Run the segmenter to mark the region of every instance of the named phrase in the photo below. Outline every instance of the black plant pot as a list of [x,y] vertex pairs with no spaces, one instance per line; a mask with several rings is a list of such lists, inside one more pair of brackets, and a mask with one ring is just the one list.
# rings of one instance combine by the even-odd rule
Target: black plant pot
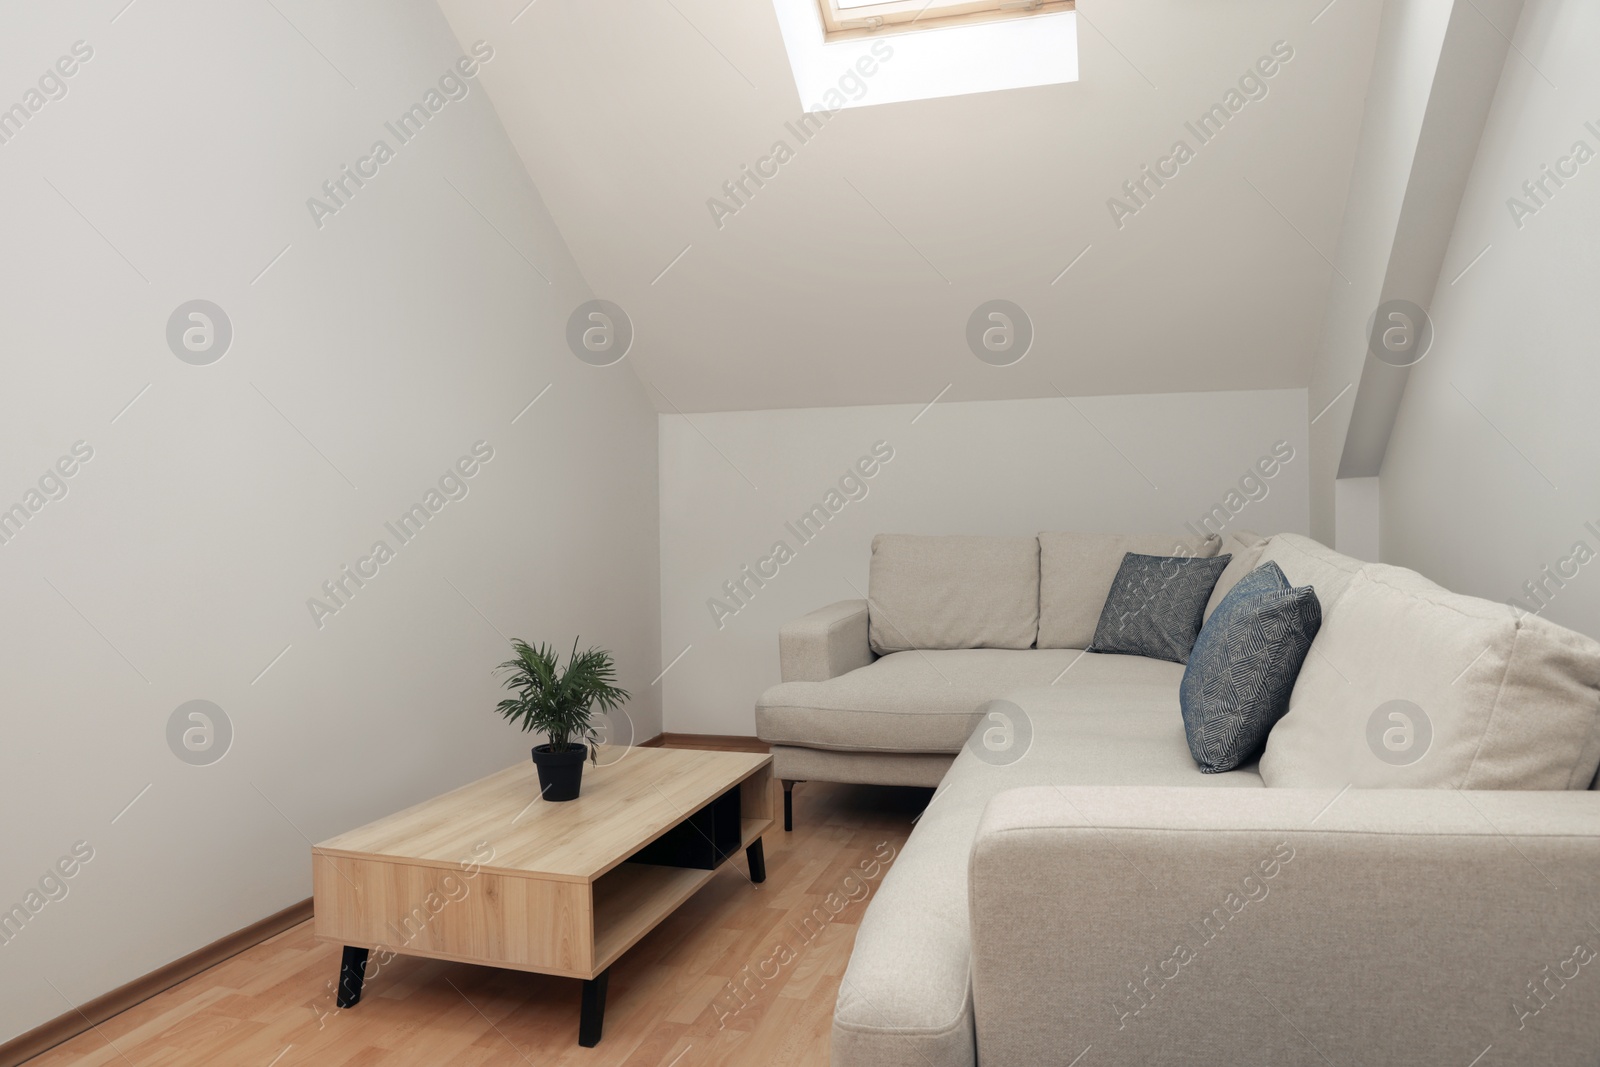
[[588,747],[583,745],[571,745],[567,750],[560,752],[552,751],[550,744],[535,746],[530,752],[536,768],[541,788],[541,796],[548,801],[568,801],[578,798],[584,764],[588,757]]

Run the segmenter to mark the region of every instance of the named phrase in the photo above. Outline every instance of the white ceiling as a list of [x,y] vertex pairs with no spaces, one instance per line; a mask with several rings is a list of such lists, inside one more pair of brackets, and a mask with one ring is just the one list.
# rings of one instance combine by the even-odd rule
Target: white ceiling
[[[637,332],[627,363],[650,385],[659,410],[705,411],[928,401],[947,387],[946,400],[1306,386],[1337,256],[1338,236],[1375,43],[1381,0],[1117,0],[1081,0],[1079,83],[839,111],[808,145],[784,129],[802,112],[771,0],[439,0],[463,44],[485,38],[497,51],[480,75],[528,169],[594,292],[626,308]],[[1106,207],[1126,179],[1164,155],[1195,120],[1281,39],[1295,54],[1224,130],[1119,230]],[[980,362],[965,346],[966,319],[981,301],[1011,299],[1032,316],[1037,337],[1027,359],[1004,369]],[[796,156],[719,230],[706,202],[782,137]]]

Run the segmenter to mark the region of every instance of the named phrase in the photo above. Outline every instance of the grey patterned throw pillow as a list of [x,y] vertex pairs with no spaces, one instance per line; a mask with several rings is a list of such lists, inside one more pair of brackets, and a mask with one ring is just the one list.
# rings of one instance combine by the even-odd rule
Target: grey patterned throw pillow
[[1298,673],[1321,624],[1320,602],[1312,586],[1292,588],[1277,564],[1269,561],[1241,579],[1216,607],[1195,644],[1180,687],[1180,704],[1190,751],[1203,773],[1226,772],[1259,757],[1275,724],[1286,713]]
[[1140,655],[1185,664],[1201,628],[1205,608],[1216,581],[1232,558],[1229,554],[1208,558],[1156,556],[1126,553],[1103,608],[1090,648],[1090,652]]

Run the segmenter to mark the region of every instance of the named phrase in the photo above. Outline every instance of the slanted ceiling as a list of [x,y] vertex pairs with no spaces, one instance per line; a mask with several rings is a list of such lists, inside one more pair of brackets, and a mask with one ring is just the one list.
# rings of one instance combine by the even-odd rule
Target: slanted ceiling
[[[486,39],[497,51],[480,76],[595,295],[618,302],[633,318],[637,336],[626,364],[648,384],[659,411],[696,411],[923,402],[944,391],[947,400],[1305,387],[1324,315],[1380,13],[1380,0],[1083,1],[1078,5],[1081,79],[1075,84],[840,110],[803,140],[795,131],[802,110],[770,0],[438,0],[463,43]],[[1028,357],[1008,368],[983,364],[966,348],[966,319],[981,302],[999,297],[1024,308],[1037,336]],[[793,153],[739,205],[724,190],[781,142]],[[1189,151],[1173,175],[1135,201],[1123,186],[1162,164],[1181,140]],[[1213,105],[1235,105],[1220,133],[1196,126]],[[1265,58],[1273,76],[1239,84]]]

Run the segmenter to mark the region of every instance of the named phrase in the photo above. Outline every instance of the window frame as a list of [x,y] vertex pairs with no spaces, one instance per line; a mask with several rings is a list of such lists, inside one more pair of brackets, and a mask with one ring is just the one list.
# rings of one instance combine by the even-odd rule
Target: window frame
[[837,0],[817,0],[826,42],[1036,16],[1075,10],[1075,0],[881,0],[841,9]]

